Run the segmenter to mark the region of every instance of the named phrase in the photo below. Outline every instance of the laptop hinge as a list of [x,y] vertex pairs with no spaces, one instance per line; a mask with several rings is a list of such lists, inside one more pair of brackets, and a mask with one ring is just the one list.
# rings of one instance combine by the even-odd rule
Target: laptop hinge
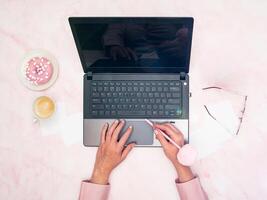
[[93,75],[92,72],[87,72],[87,80],[92,80],[93,76],[92,78]]
[[181,72],[180,75],[180,80],[186,80],[186,73],[185,72]]

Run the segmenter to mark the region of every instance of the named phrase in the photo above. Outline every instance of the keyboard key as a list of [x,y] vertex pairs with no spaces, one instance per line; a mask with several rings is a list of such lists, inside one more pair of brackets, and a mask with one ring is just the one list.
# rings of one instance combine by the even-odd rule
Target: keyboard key
[[152,111],[149,110],[145,113],[147,113],[147,115],[151,116],[152,115]]
[[151,103],[155,103],[155,99],[151,98],[149,102]]
[[173,104],[179,104],[180,103],[180,99],[168,99],[168,103]]
[[99,97],[99,93],[97,93],[93,92],[92,95],[94,97]]
[[180,91],[180,87],[170,87],[169,89],[171,90],[169,91],[176,92]]
[[171,97],[171,93],[166,93],[166,97],[169,98]]
[[163,98],[165,99],[162,99],[162,103],[165,104],[167,103],[167,99]]
[[156,99],[156,103],[158,104],[161,103],[161,99]]
[[97,87],[92,87],[92,91],[95,92],[97,92]]
[[164,92],[168,92],[169,90],[169,88],[168,87],[164,87],[163,90]]
[[179,93],[172,93],[172,97],[181,97],[181,94]]
[[109,87],[104,87],[103,90],[104,91],[106,92],[109,91]]
[[129,108],[130,107],[126,104],[124,104],[123,107],[124,110],[128,110]]
[[110,105],[108,104],[106,104],[105,107],[105,109],[109,110],[110,109]]
[[93,104],[92,107],[94,109],[104,109],[104,105],[100,104]]
[[92,101],[94,103],[101,103],[101,99],[97,98],[93,98]]
[[179,107],[176,105],[165,105],[165,109],[168,110],[175,110]]
[[92,115],[96,116],[97,114],[98,116],[98,112],[95,110],[93,110],[92,113]]

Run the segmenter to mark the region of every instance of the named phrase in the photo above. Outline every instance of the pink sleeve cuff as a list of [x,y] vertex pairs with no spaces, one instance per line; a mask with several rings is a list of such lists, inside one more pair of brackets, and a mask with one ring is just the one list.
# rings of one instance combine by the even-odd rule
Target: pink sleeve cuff
[[110,185],[105,185],[95,184],[88,181],[82,181],[81,185],[80,194],[79,200],[107,200],[108,198],[109,191],[110,189]]
[[183,183],[179,183],[178,180],[179,179],[176,179],[176,183],[177,189],[179,193],[180,197],[181,200],[208,200],[208,198],[206,194],[202,188],[200,182],[198,178],[197,177],[187,182]]

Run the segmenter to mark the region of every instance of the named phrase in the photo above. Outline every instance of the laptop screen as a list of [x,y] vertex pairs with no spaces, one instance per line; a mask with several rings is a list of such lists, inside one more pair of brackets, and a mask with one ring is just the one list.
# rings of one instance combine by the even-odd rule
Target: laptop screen
[[134,72],[189,72],[189,65],[193,23],[193,18],[91,18],[75,17],[69,19],[76,44],[83,67],[85,72],[91,71],[96,72],[119,72],[123,73]]

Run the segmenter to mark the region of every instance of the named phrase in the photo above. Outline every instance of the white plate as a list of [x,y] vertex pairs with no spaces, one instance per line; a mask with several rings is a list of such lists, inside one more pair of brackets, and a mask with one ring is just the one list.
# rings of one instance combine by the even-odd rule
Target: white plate
[[[29,52],[25,55],[25,56],[20,67],[19,66],[18,74],[20,79],[23,84],[24,85],[31,90],[38,91],[44,90],[47,89],[53,85],[57,79],[59,71],[59,66],[57,61],[55,57],[48,52],[44,50],[33,50]],[[33,58],[35,57],[45,57],[52,63],[53,67],[53,72],[52,76],[48,82],[44,84],[40,85],[36,85],[32,84],[28,79],[27,81],[26,75],[25,77],[27,66],[27,62]]]

